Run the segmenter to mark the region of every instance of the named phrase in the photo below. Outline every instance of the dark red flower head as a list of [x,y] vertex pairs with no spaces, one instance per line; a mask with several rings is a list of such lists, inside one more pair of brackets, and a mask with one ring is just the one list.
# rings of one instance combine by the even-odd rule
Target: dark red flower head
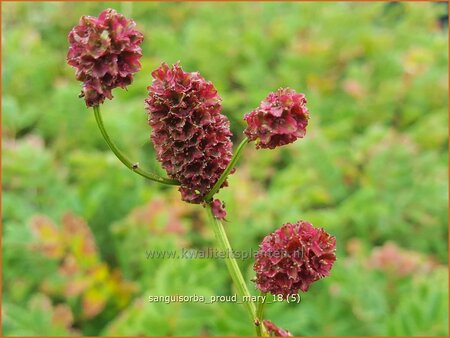
[[287,223],[271,234],[265,237],[259,247],[254,266],[254,271],[256,271],[256,285],[263,292],[269,292],[275,295],[280,294],[285,297],[296,294],[300,291],[306,292],[311,284],[323,277],[328,275],[336,259],[335,252],[335,238],[322,229],[316,228],[306,221],[300,221],[294,224]]
[[261,103],[259,107],[244,116],[248,125],[244,132],[247,137],[252,141],[256,141],[256,148],[267,148],[272,149],[276,147],[291,143],[300,138],[304,137],[309,118],[309,112],[306,106],[307,101],[304,94],[295,92],[294,90],[287,88],[280,88],[274,93],[270,93]]
[[183,200],[192,203],[201,203],[206,195],[211,189],[227,166],[232,156],[232,149],[230,123],[226,116],[221,114],[221,99],[212,83],[206,80],[197,72],[190,73],[184,72],[178,62],[171,67],[164,63],[152,73],[154,79],[152,85],[148,87],[149,95],[144,104],[149,115],[149,123],[152,128],[151,139],[155,147],[158,159],[171,178],[178,180],[181,184],[180,190]]
[[67,56],[67,62],[76,69],[76,78],[84,83],[80,96],[84,97],[87,107],[99,105],[104,102],[105,98],[112,99],[112,89],[119,87],[124,88],[132,82],[134,73],[140,70],[141,66],[139,60],[142,55],[140,45],[143,40],[143,35],[135,29],[135,22],[126,18],[112,9],[106,9],[100,13],[99,17],[82,16],[78,25],[69,32],[68,39],[70,45]]
[[269,334],[279,337],[289,337],[293,335],[288,331],[278,327],[274,323],[269,320],[263,320],[263,323]]

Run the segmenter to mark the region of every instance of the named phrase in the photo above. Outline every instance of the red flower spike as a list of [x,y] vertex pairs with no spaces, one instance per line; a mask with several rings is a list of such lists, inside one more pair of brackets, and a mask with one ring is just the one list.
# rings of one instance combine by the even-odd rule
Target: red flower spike
[[244,119],[248,125],[244,132],[247,137],[252,141],[256,141],[256,149],[267,148],[271,149],[294,142],[296,140],[305,136],[309,118],[309,112],[306,106],[307,101],[304,94],[300,93],[288,88],[280,88],[274,93],[270,93],[261,103],[259,107],[244,116]]
[[288,331],[278,327],[272,322],[269,320],[263,320],[263,323],[269,334],[280,337],[288,337],[293,335]]
[[84,83],[79,97],[84,97],[87,107],[96,106],[104,102],[105,98],[112,99],[112,90],[117,87],[124,88],[132,82],[134,73],[138,72],[141,67],[139,60],[142,55],[140,45],[143,40],[143,35],[138,31],[134,29],[136,25],[133,20],[129,20],[112,9],[106,9],[100,13],[99,17],[82,16],[78,25],[69,32],[68,39],[70,45],[67,56],[67,62],[76,69],[76,79]]
[[[158,159],[170,177],[180,182],[180,191],[183,200],[192,203],[201,203],[227,166],[232,157],[232,149],[230,125],[228,118],[221,113],[221,99],[212,83],[206,80],[197,72],[190,73],[184,72],[178,63],[170,67],[164,63],[152,73],[154,79],[152,85],[148,87],[149,96],[145,101],[145,107],[149,116],[149,123],[152,128],[151,139],[154,145]],[[227,186],[226,182],[221,186]]]
[[316,228],[306,221],[300,221],[294,224],[288,223],[271,234],[265,237],[259,247],[254,264],[254,270],[256,273],[256,286],[263,292],[269,292],[275,295],[281,294],[285,299],[290,295],[298,294],[299,290],[306,292],[311,284],[323,277],[328,275],[336,259],[335,252],[335,237],[330,235],[322,229]]

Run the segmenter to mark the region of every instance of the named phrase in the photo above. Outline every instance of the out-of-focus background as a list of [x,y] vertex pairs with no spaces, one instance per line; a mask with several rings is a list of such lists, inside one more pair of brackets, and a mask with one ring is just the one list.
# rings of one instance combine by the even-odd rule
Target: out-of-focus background
[[[231,303],[148,303],[148,295],[234,295],[224,261],[217,259],[146,259],[146,250],[208,249],[217,245],[202,207],[181,202],[176,188],[157,185],[131,173],[109,152],[97,128],[92,111],[78,97],[81,84],[74,79],[74,70],[66,65],[67,34],[83,15],[96,15],[109,6],[134,19],[144,35],[142,69],[128,90],[114,90],[115,99],[102,105],[106,127],[121,149],[144,167],[160,171],[149,137],[150,131],[143,106],[151,71],[164,61],[171,64],[179,60],[186,71],[197,71],[214,83],[223,99],[223,112],[230,118],[235,145],[243,138],[243,114],[256,107],[269,92],[286,85],[306,94],[311,117],[306,138],[276,150],[257,150],[248,145],[228,188],[220,191],[228,212],[226,229],[235,250],[256,250],[261,239],[284,223],[305,219],[337,236],[337,261],[330,277],[315,283],[299,304],[276,303],[266,307],[266,317],[297,335],[448,335],[448,214],[448,181],[447,177],[448,131],[447,3],[34,3],[2,3],[3,90],[2,95],[2,326],[4,335],[253,335],[243,306]],[[252,258],[238,261],[254,295]]]

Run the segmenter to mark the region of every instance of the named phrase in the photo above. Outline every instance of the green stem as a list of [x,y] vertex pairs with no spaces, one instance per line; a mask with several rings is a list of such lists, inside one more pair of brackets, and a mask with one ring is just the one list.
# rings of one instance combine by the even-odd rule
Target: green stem
[[93,108],[97,124],[100,130],[102,135],[109,147],[116,156],[123,164],[134,172],[150,180],[164,184],[171,185],[179,185],[179,182],[171,179],[161,177],[153,173],[141,169],[137,163],[133,163],[127,159],[125,155],[118,149],[109,136],[104,126],[103,121],[101,115],[99,106],[94,106]]
[[206,195],[205,200],[206,202],[210,202],[212,199],[214,195],[220,188],[227,178],[228,174],[232,170],[239,159],[241,155],[242,151],[245,146],[249,141],[249,139],[248,138],[244,138],[242,142],[239,145],[229,164],[221,175],[219,179],[215,184],[208,194]]
[[[225,261],[234,284],[237,290],[240,297],[246,296],[247,299],[251,299],[251,296],[241,272],[237,263],[234,257],[232,257],[232,249],[222,224],[214,215],[210,205],[206,205],[206,207],[210,221],[212,225],[221,250],[225,251]],[[257,321],[256,309],[253,302],[249,301],[245,301],[244,304],[248,313],[250,317],[253,322],[252,324],[256,326],[257,333],[259,332],[258,329],[261,325],[256,325]]]
[[[263,312],[265,303],[265,299],[264,301],[258,302],[257,307],[257,312],[256,312],[258,319],[262,320],[263,318]],[[266,297],[266,293],[265,293],[261,291],[260,294],[260,299],[262,299],[262,297]]]
[[[263,301],[258,301],[256,309],[256,314],[257,318],[260,323],[259,330],[260,330],[258,335],[261,336],[262,334],[263,336],[262,331],[266,331],[265,330],[263,322],[263,313],[265,302],[265,300],[261,300]],[[260,294],[260,298],[258,299],[262,299],[262,297],[266,297],[266,293],[265,293],[261,291]]]

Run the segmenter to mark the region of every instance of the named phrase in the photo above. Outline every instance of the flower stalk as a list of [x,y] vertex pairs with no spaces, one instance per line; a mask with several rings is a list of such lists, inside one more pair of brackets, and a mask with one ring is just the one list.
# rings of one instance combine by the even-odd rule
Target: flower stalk
[[170,185],[180,185],[177,181],[159,176],[151,172],[146,171],[140,168],[138,164],[130,161],[117,147],[111,139],[104,126],[99,106],[93,106],[96,121],[99,128],[103,137],[111,150],[122,163],[131,170],[136,173],[150,180],[160,183]]
[[257,318],[262,322],[263,320],[263,314],[265,302],[266,293],[261,291],[260,294],[259,300],[257,304],[256,311]]
[[[210,205],[207,205],[206,208],[210,222],[215,233],[220,249],[228,253],[225,257],[225,262],[237,291],[239,296],[243,298],[244,296],[248,299],[251,299],[251,295],[246,284],[235,258],[231,256],[232,249],[224,228],[222,224],[214,215]],[[244,305],[256,329],[257,336],[262,336],[264,330],[262,326],[262,322],[258,319],[256,308],[253,302],[244,302]]]

